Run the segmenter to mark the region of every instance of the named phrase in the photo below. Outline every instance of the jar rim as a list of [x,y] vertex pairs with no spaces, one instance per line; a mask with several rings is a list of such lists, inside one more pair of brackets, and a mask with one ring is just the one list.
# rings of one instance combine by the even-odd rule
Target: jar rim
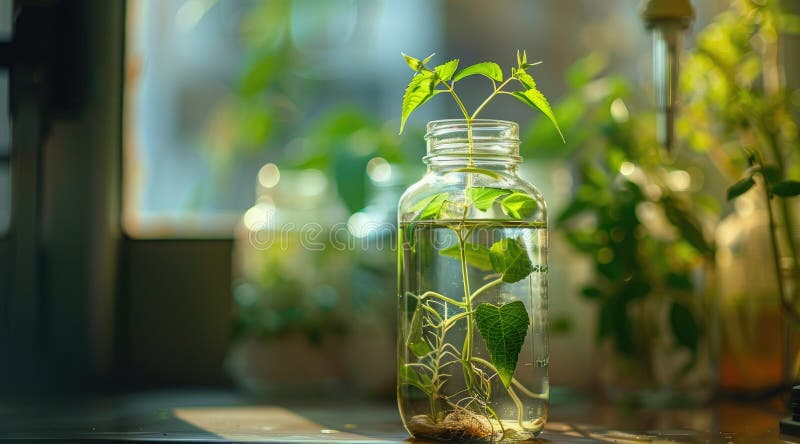
[[431,163],[436,159],[441,161],[458,162],[466,159],[472,162],[479,160],[483,162],[505,162],[518,163],[522,160],[519,156],[519,125],[515,122],[503,120],[485,119],[476,119],[469,122],[465,119],[447,119],[428,122],[425,138],[427,145],[427,154],[422,160],[427,163]]
[[[513,138],[506,135],[503,138],[511,142],[515,141],[519,141],[519,126],[517,122],[499,119],[472,119],[470,125],[473,130],[489,130],[493,129],[509,131]],[[464,130],[467,126],[467,119],[440,119],[427,122],[425,138],[427,141],[441,132],[456,130]]]

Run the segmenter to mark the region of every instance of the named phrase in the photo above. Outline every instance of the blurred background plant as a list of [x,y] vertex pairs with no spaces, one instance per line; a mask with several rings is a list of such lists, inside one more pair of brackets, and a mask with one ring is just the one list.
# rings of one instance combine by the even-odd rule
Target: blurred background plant
[[[581,290],[584,299],[597,306],[596,326],[598,382],[604,395],[632,402],[676,402],[684,400],[703,401],[711,395],[716,377],[713,350],[713,290],[707,285],[712,271],[714,248],[707,238],[695,200],[707,204],[713,200],[699,192],[698,182],[687,169],[692,163],[690,159],[669,162],[667,167],[655,137],[654,114],[629,110],[629,103],[634,106],[630,82],[618,75],[603,74],[607,67],[606,58],[596,53],[576,63],[567,75],[573,90],[555,105],[556,114],[570,135],[567,150],[576,168],[572,198],[555,217],[555,227],[563,231],[570,246],[592,260],[593,273]],[[526,140],[532,146],[549,146],[540,125],[533,124]],[[712,213],[704,210],[704,219],[712,218],[714,207],[711,203]]]
[[[394,365],[366,370],[350,363],[361,361],[355,354],[367,352],[380,363],[393,360],[394,300],[390,298],[395,278],[393,240],[394,206],[404,185],[399,165],[423,156],[424,144],[402,145],[395,129],[374,116],[344,91],[332,91],[322,72],[336,68],[298,49],[297,41],[289,38],[294,1],[256,2],[241,24],[246,59],[235,93],[228,97],[213,111],[206,139],[218,175],[234,172],[234,163],[252,155],[260,155],[265,146],[275,147],[274,162],[259,170],[256,203],[244,216],[237,238],[237,281],[234,285],[234,344],[228,360],[228,367],[239,383],[256,392],[291,395],[299,390],[311,392],[350,386],[378,396],[389,396],[394,385]],[[318,11],[307,26],[320,26],[333,12]],[[267,248],[252,243],[259,235],[275,241]],[[269,357],[294,355],[295,367]],[[301,190],[316,182],[321,184],[306,194]],[[347,338],[371,338],[356,343]],[[325,358],[310,366],[314,356]],[[320,102],[320,90],[329,94]],[[311,240],[320,248],[309,248]]]
[[[788,197],[798,194],[797,183],[785,180],[800,177],[800,145],[797,122],[800,98],[787,82],[786,63],[794,60],[789,44],[800,32],[800,16],[788,13],[778,1],[736,0],[700,33],[683,69],[682,88],[686,103],[678,129],[687,146],[708,156],[714,166],[708,170],[722,178],[715,183],[731,185],[727,192],[728,197],[735,200],[735,210],[720,223],[716,236],[720,247],[717,256],[722,324],[721,382],[723,389],[736,392],[764,393],[797,381],[797,353],[796,326],[798,319],[798,242],[800,234],[796,229],[797,207]],[[715,195],[720,196],[725,192],[717,188]],[[754,273],[754,264],[758,264],[759,273]]]

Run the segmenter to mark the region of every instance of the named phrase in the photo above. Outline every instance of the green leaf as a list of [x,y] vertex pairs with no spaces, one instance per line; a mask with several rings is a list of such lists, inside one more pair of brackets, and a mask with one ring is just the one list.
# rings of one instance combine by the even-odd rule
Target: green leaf
[[669,318],[673,333],[678,344],[689,349],[693,354],[697,352],[699,336],[699,326],[692,311],[685,304],[678,302],[673,302],[670,308]]
[[431,393],[433,389],[433,385],[429,376],[423,373],[419,373],[411,366],[407,364],[402,364],[398,370],[400,383],[417,387],[426,393]]
[[442,81],[446,81],[450,80],[457,69],[459,63],[459,59],[453,59],[441,65],[435,67],[434,71],[436,74],[438,79]]
[[584,287],[581,291],[581,293],[585,298],[594,300],[597,299],[601,299],[603,296],[603,292],[599,288],[590,286],[588,287]]
[[536,88],[510,93],[515,97],[524,103],[534,108],[539,110],[549,119],[556,129],[564,142],[566,142],[549,103],[544,95]]
[[423,335],[423,317],[425,313],[421,302],[418,302],[411,320],[408,336],[406,340],[406,346],[413,354],[419,358],[427,355],[433,350],[424,338]]
[[419,214],[414,218],[417,220],[421,220],[434,219],[439,216],[441,210],[448,196],[448,193],[439,193],[426,197],[408,209],[410,212]]
[[430,71],[422,71],[414,76],[408,85],[403,96],[402,105],[400,133],[402,134],[406,121],[412,112],[439,92],[433,90],[438,81],[435,77],[434,73]]
[[501,278],[504,282],[511,283],[517,282],[527,277],[533,270],[532,264],[524,248],[518,240],[510,238],[504,238],[493,244],[490,249],[490,259],[493,270],[502,274]]
[[509,194],[511,191],[502,189],[486,187],[475,187],[469,189],[470,198],[474,207],[482,211],[485,211],[489,209],[499,197]]
[[409,208],[410,213],[416,213],[411,222],[405,227],[405,238],[410,248],[414,251],[416,244],[416,228],[418,221],[425,220],[435,219],[439,217],[446,201],[448,196],[448,193],[437,193],[421,200]]
[[452,171],[457,172],[462,172],[480,174],[485,175],[491,177],[495,179],[499,179],[500,175],[490,170],[481,168],[473,167],[463,167]]
[[[490,250],[485,246],[468,242],[464,242],[465,252],[465,256],[467,263],[481,270],[492,270],[492,264],[490,256]],[[460,248],[457,243],[439,251],[440,255],[457,259],[461,258]]]
[[436,53],[432,54],[421,61],[404,53],[401,52],[401,54],[410,68],[418,72],[423,69],[425,64],[429,62]]
[[660,201],[663,206],[664,212],[667,218],[678,230],[682,238],[688,242],[699,252],[706,255],[714,255],[714,248],[706,240],[700,222],[695,215],[678,205],[676,201],[668,196],[664,196]]
[[727,199],[731,200],[743,194],[752,188],[756,184],[751,176],[746,178],[742,179],[730,186],[727,191]]
[[781,171],[777,166],[773,165],[762,165],[759,171],[769,184],[775,184],[779,182],[783,179]]
[[514,192],[502,200],[502,206],[505,213],[511,217],[518,219],[524,219],[530,217],[538,209],[538,203],[528,195],[520,192]]
[[521,69],[514,72],[514,78],[520,81],[521,84],[527,89],[536,89],[536,84],[532,76],[523,70]]
[[499,306],[488,303],[480,303],[475,310],[475,321],[487,347],[488,352],[501,380],[506,388],[510,387],[522,346],[526,337],[530,321],[527,310],[521,301],[516,301]]
[[635,356],[636,350],[631,333],[631,321],[627,312],[628,308],[626,301],[617,299],[608,299],[603,301],[598,315],[597,336],[598,341],[602,341],[607,338],[611,338],[617,352],[627,356]]
[[772,188],[772,193],[779,196],[784,197],[792,197],[800,195],[800,181],[789,180],[785,180],[776,184]]
[[503,82],[503,76],[502,69],[495,62],[481,62],[463,69],[456,74],[453,80],[455,82],[468,76],[480,74],[498,82]]

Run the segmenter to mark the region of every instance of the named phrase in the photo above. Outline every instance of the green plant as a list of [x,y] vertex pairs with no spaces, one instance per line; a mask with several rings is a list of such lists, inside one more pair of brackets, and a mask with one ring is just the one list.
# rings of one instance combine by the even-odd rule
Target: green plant
[[[469,127],[492,99],[499,95],[510,95],[529,106],[542,112],[557,129],[563,140],[563,136],[547,99],[537,88],[535,79],[526,71],[542,62],[528,63],[526,51],[521,54],[517,50],[517,67],[510,67],[510,76],[506,78],[500,66],[493,62],[484,62],[471,65],[457,72],[459,60],[454,59],[430,69],[424,65],[432,59],[434,53],[422,60],[403,54],[407,63],[416,73],[407,87],[404,94],[402,104],[400,133],[402,133],[406,121],[412,112],[439,93],[447,92],[452,96]],[[483,75],[492,82],[493,91],[471,114],[455,91],[455,83],[473,75]],[[516,81],[523,89],[516,91],[503,91],[512,81]]]
[[725,192],[729,201],[748,191],[758,183],[766,201],[776,286],[784,312],[792,320],[800,323],[800,309],[796,304],[800,297],[800,286],[794,285],[794,294],[787,293],[781,271],[781,257],[787,257],[790,269],[788,274],[796,281],[800,278],[800,255],[793,234],[795,222],[789,198],[800,194],[800,183],[787,177],[800,177],[800,138],[798,134],[797,114],[800,109],[786,85],[781,58],[781,49],[785,35],[800,35],[800,16],[787,13],[777,1],[732,0],[730,10],[721,14],[698,35],[696,46],[685,64],[683,87],[688,103],[681,129],[690,147],[707,154],[731,186]]
[[[708,268],[713,261],[715,247],[706,239],[697,202],[708,200],[698,193],[691,193],[686,183],[683,188],[673,186],[670,179],[677,173],[689,177],[688,173],[676,167],[682,163],[691,165],[692,159],[678,159],[677,165],[665,166],[657,148],[651,114],[628,112],[628,104],[633,103],[630,84],[621,77],[602,74],[606,66],[604,56],[593,54],[575,64],[568,75],[573,90],[554,105],[555,113],[571,135],[567,150],[572,152],[573,161],[577,166],[572,198],[554,219],[567,242],[579,253],[591,261],[593,273],[581,290],[582,298],[597,307],[596,336],[598,344],[605,345],[603,356],[616,366],[615,396],[630,388],[632,401],[640,390],[680,385],[682,377],[695,368],[707,333],[704,302],[693,277],[698,269]],[[541,125],[533,125],[527,139],[537,146],[548,146],[552,141],[541,130]],[[658,360],[667,357],[683,359],[677,372],[658,370]]]
[[[467,213],[473,208],[483,212],[498,206],[508,221],[515,221],[522,226],[532,223],[527,221],[541,206],[527,193],[517,190],[474,185],[474,175],[485,175],[497,180],[499,173],[476,166],[473,160],[472,125],[486,105],[498,95],[510,95],[543,113],[561,134],[550,105],[527,70],[536,64],[527,63],[527,54],[517,52],[517,66],[510,67],[510,76],[506,78],[500,66],[492,62],[483,62],[458,70],[459,61],[455,59],[430,69],[426,67],[433,55],[421,60],[403,54],[407,63],[415,72],[404,94],[402,105],[401,133],[410,114],[437,94],[447,92],[452,96],[463,115],[467,126],[468,165],[454,171],[466,174],[466,186],[460,193],[442,192],[427,196],[408,209],[414,216],[401,228],[399,260],[403,264],[404,245],[414,251],[417,245],[416,228],[422,224],[437,224],[451,230],[457,243],[438,250],[438,255],[459,260],[463,295],[452,297],[430,290],[407,295],[412,315],[402,344],[417,358],[417,362],[400,362],[400,384],[416,387],[427,396],[431,412],[422,422],[408,427],[429,430],[425,435],[436,438],[455,434],[460,438],[485,437],[491,428],[469,416],[470,409],[486,412],[486,419],[502,424],[491,403],[491,381],[497,377],[517,408],[517,422],[523,427],[525,412],[516,390],[532,398],[542,397],[528,390],[513,377],[530,322],[527,309],[520,300],[499,304],[476,301],[487,291],[504,283],[511,284],[521,281],[535,271],[547,271],[532,263],[520,239],[505,236],[488,246],[468,241],[476,230],[490,227],[498,222],[467,220]],[[492,81],[492,93],[470,114],[455,90],[456,83],[475,74],[486,77]],[[460,367],[465,387],[457,396],[444,394],[442,389],[452,377],[452,366]],[[469,270],[471,266],[485,273],[486,283],[476,290],[470,289]],[[472,355],[476,329],[486,346],[490,360]],[[452,344],[447,335],[457,326],[465,328],[461,349]],[[446,431],[447,424],[453,422],[454,414],[462,423],[459,429]],[[511,92],[503,90],[515,81],[524,89]],[[469,422],[482,425],[477,431],[467,432]],[[445,409],[455,412],[445,416]]]

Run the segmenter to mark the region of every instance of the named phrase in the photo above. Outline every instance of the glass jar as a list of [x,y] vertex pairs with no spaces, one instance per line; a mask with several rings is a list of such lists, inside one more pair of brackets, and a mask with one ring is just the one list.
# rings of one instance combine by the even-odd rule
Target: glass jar
[[318,397],[324,394],[338,394],[349,379],[346,369],[347,360],[341,353],[348,333],[350,306],[350,283],[347,278],[353,270],[352,253],[336,230],[337,224],[346,219],[346,213],[337,196],[331,194],[329,179],[319,170],[279,170],[275,164],[266,164],[258,173],[256,204],[246,211],[237,227],[234,247],[232,276],[233,310],[231,345],[226,360],[226,369],[236,384],[246,391],[275,398]]
[[519,176],[519,131],[517,123],[493,120],[474,120],[469,126],[465,120],[430,121],[427,128],[427,174],[406,190],[399,202],[398,295],[399,311],[398,334],[398,404],[405,427],[413,437],[443,440],[523,440],[535,437],[542,429],[548,416],[548,390],[547,221],[545,201],[537,189]]
[[[770,243],[770,224],[767,214],[767,204],[762,186],[759,182],[752,190],[738,197],[734,203],[735,210],[718,225],[717,234],[716,266],[718,270],[719,306],[721,321],[720,387],[725,394],[750,398],[768,395],[790,387],[797,381],[798,344],[798,332],[789,322],[782,308]],[[783,284],[788,289],[786,278],[792,274],[789,268],[782,270]],[[753,264],[758,264],[760,273],[752,273]],[[789,267],[792,260],[785,258],[781,262]],[[778,251],[788,251],[782,246]]]

